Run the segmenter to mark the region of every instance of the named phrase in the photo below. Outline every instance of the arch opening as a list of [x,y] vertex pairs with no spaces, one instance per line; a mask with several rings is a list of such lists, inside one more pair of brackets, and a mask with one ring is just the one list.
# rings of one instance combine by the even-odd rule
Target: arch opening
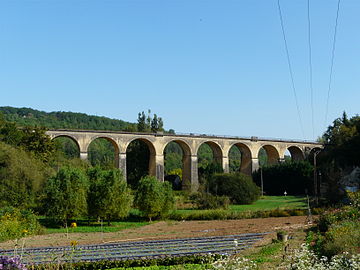
[[261,167],[270,166],[278,164],[280,158],[279,153],[275,147],[271,145],[265,145],[260,148],[258,153],[259,165]]
[[179,140],[175,140],[168,143],[164,149],[164,154],[165,176],[165,180],[171,182],[173,189],[178,190],[185,189],[191,185],[191,152],[189,146],[184,142]]
[[244,144],[240,143],[236,143],[230,148],[228,156],[229,158],[229,170],[231,173],[240,172],[249,175],[251,175],[252,171],[252,166],[251,153],[249,148]]
[[88,147],[88,159],[92,166],[100,166],[109,169],[114,168],[118,168],[119,160],[119,150],[117,145],[112,139],[105,137],[99,137],[93,140],[92,140]]
[[209,141],[201,144],[197,151],[198,161],[198,172],[199,184],[204,185],[211,175],[218,172],[223,172],[223,166],[222,161],[223,157],[222,152],[220,146],[213,142]]
[[65,135],[61,135],[54,138],[53,137],[57,151],[66,158],[68,159],[79,158],[80,156],[80,148],[77,142],[74,138]]
[[156,176],[155,153],[155,149],[151,142],[145,139],[138,139],[132,140],[129,144],[126,149],[126,170],[127,182],[132,188],[136,188],[140,179],[145,176],[148,175]]
[[[304,154],[302,150],[298,147],[294,146],[290,146],[285,153],[285,159],[286,161],[290,159],[292,161],[298,162],[299,161],[303,161],[304,159]],[[291,157],[288,157],[289,156]]]

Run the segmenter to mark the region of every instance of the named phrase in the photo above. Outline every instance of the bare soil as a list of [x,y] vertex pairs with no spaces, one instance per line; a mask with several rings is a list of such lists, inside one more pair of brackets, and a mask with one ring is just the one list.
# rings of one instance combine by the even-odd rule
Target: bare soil
[[[248,233],[270,232],[267,238],[274,237],[275,231],[282,229],[292,232],[291,231],[307,227],[306,216],[295,216],[293,217],[265,218],[259,219],[225,220],[203,221],[167,221],[155,222],[145,226],[132,229],[128,229],[117,232],[105,233],[70,233],[67,235],[63,233],[40,235],[29,237],[22,239],[17,243],[18,247],[32,247],[69,246],[71,241],[77,241],[79,245],[94,244],[128,241],[142,241],[147,240],[170,239],[194,237],[200,237],[230,235]],[[15,241],[0,243],[0,249],[12,249],[16,245]]]

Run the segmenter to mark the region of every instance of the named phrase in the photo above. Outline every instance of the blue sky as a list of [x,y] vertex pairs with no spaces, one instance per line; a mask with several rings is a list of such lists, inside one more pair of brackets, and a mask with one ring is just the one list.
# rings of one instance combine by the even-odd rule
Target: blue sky
[[337,4],[337,0],[310,0],[314,97],[314,134],[312,129],[309,78],[307,24],[307,0],[282,0],[281,5],[303,126],[304,134],[302,134],[290,81],[276,0],[252,0],[222,1],[183,0],[145,1],[129,0],[107,1],[32,1],[0,0],[0,106],[29,107],[46,111],[72,111],[104,116],[135,122],[139,111],[150,109],[163,118],[167,129],[172,128],[179,132],[242,136],[253,136],[311,140],[322,134],[327,126],[345,110],[351,116],[359,113],[360,86],[360,0],[341,0],[334,66],[334,72],[327,119],[325,124],[325,109],[328,87],[332,44]]

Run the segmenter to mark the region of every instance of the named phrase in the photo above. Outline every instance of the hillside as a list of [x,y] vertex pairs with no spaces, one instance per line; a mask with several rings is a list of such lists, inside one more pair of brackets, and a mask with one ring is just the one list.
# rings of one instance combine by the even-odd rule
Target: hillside
[[83,113],[65,112],[46,112],[28,108],[18,108],[6,106],[7,107],[0,107],[0,113],[4,115],[5,120],[14,122],[21,126],[38,126],[57,129],[77,129],[100,130],[127,131],[136,131],[136,124],[100,116],[88,115]]

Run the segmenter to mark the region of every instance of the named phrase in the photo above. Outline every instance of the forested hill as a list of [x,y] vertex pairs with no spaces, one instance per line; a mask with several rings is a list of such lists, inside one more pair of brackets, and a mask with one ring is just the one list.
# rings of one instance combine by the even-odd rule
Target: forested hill
[[98,116],[88,115],[83,113],[65,112],[52,112],[48,113],[43,111],[36,110],[29,108],[20,108],[10,107],[0,107],[0,114],[2,114],[5,120],[16,123],[20,126],[34,126],[58,129],[76,129],[99,130],[129,131],[136,131],[136,124],[127,122],[121,120]]

